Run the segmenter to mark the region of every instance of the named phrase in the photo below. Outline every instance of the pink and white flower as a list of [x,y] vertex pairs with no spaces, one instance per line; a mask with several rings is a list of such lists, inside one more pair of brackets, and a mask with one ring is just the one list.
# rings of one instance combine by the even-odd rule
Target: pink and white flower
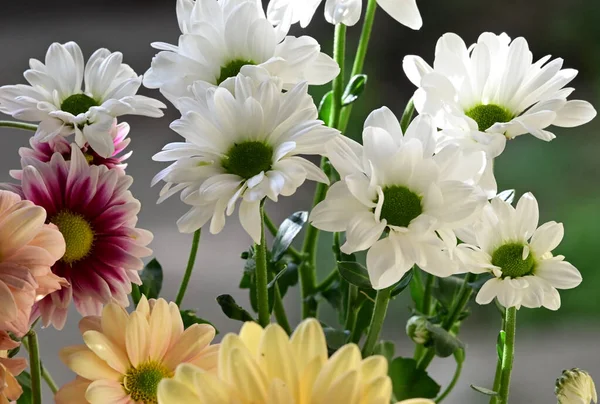
[[51,294],[39,302],[39,310],[45,326],[52,324],[60,330],[64,325],[70,303],[72,299],[81,315],[100,315],[103,306],[113,300],[124,306],[128,305],[128,295],[131,291],[131,283],[141,284],[138,271],[144,267],[141,258],[151,254],[151,250],[146,247],[152,239],[152,234],[148,231],[136,228],[137,216],[141,205],[128,190],[134,179],[104,166],[90,166],[80,148],[72,147],[70,160],[66,160],[61,154],[55,153],[49,162],[45,163],[31,157],[22,158],[23,169],[21,187],[24,198],[46,209],[49,221],[57,226],[66,241],[66,250],[61,260],[52,267],[52,271],[70,282],[72,286]]

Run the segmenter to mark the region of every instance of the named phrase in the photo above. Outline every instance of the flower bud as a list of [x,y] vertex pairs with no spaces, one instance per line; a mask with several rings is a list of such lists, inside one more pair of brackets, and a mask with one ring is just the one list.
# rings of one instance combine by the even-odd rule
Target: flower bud
[[412,316],[408,321],[406,327],[406,332],[409,337],[417,344],[421,345],[425,344],[430,341],[431,336],[427,326],[428,321],[425,317],[421,316]]
[[568,370],[564,370],[560,378],[556,379],[556,384],[555,393],[558,399],[558,404],[589,404],[592,400],[595,404],[597,401],[597,394],[593,380],[587,372],[576,368]]

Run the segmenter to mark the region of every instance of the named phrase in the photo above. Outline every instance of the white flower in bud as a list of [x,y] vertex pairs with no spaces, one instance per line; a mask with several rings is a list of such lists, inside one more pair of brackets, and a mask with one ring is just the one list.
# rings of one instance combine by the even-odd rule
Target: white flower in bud
[[406,327],[406,332],[409,337],[414,342],[419,345],[423,345],[430,341],[430,332],[427,327],[427,321],[425,317],[419,316],[412,316],[408,321]]
[[556,384],[555,393],[558,399],[558,404],[590,404],[590,402],[597,403],[598,400],[594,382],[591,376],[585,371],[575,368],[568,370],[564,370],[560,378],[557,379]]

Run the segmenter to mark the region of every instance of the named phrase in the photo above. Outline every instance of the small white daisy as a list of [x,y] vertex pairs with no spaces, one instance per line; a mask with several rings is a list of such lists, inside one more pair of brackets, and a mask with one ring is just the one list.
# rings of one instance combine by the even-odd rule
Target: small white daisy
[[[277,25],[287,26],[299,22],[304,29],[309,24],[313,17],[322,0],[270,0],[267,10],[267,15],[270,21]],[[341,23],[347,26],[352,26],[356,24],[360,18],[362,10],[362,0],[327,0],[325,6],[325,17],[328,22],[332,24],[336,24]],[[417,30],[421,28],[422,24],[422,19],[416,4],[416,0],[377,0],[378,5],[384,9],[390,16],[402,24],[412,29]]]
[[457,233],[466,244],[460,244],[456,251],[468,272],[477,273],[490,273],[495,277],[486,282],[478,293],[476,300],[479,304],[488,304],[495,298],[505,307],[518,307],[524,306],[530,308],[545,307],[554,311],[560,307],[561,301],[557,289],[570,289],[579,285],[582,280],[581,274],[573,265],[565,261],[563,255],[553,256],[552,252],[560,243],[564,234],[563,224],[550,221],[538,227],[539,213],[537,201],[531,193],[525,193],[518,202],[516,209],[499,197],[495,198],[482,210],[481,219],[473,225],[470,230]]
[[177,45],[162,43],[152,43],[153,48],[161,50],[153,59],[151,67],[144,76],[144,86],[151,88],[157,88],[178,108],[178,98],[190,95],[190,85],[199,81],[207,88],[232,81],[244,65],[261,65],[273,75],[282,79],[284,89],[288,90],[301,81],[306,81],[312,85],[320,85],[328,83],[339,74],[339,67],[333,59],[320,51],[320,46],[316,40],[308,36],[297,37],[287,36],[287,30],[275,29],[267,19],[260,3],[255,0],[231,0],[227,1],[205,0],[201,1],[187,0],[177,0],[177,14],[182,34]]
[[[417,116],[403,135],[398,120],[388,108],[375,110],[367,119],[363,135],[364,146],[346,138],[338,138],[328,144],[327,154],[342,179],[331,187],[325,200],[316,206],[311,213],[310,220],[315,227],[330,232],[346,232],[346,242],[341,248],[343,252],[348,253],[369,249],[367,256],[367,269],[374,289],[387,288],[398,281],[415,263],[425,271],[444,278],[458,271],[457,263],[452,260],[447,250],[456,246],[456,238],[452,230],[468,221],[486,201],[486,197],[476,185],[485,167],[485,156],[482,151],[466,152],[452,144],[434,155],[436,129],[428,115]],[[381,238],[384,233],[389,233],[387,237]]]
[[101,156],[106,158],[114,154],[114,145],[111,130],[115,117],[129,114],[156,117],[164,116],[161,108],[167,107],[157,100],[136,94],[142,82],[142,77],[137,75],[128,65],[122,63],[123,55],[119,52],[112,53],[106,49],[97,49],[85,65],[81,49],[74,41],[63,44],[53,43],[48,50],[44,63],[34,59],[30,59],[30,69],[24,72],[24,76],[31,85],[9,85],[0,87],[0,111],[22,120],[40,122],[35,138],[39,142],[47,142],[57,136],[67,136],[75,133],[75,141],[81,148],[87,143]]
[[596,111],[587,101],[566,99],[575,89],[564,87],[575,78],[577,71],[573,69],[562,69],[563,59],[550,60],[549,54],[533,64],[533,57],[526,40],[520,37],[512,41],[506,34],[483,33],[475,44],[467,47],[461,37],[449,32],[437,41],[433,68],[419,56],[406,56],[403,64],[406,75],[418,88],[414,97],[416,110],[434,116],[436,124],[442,129],[449,140],[474,145],[486,151],[490,158],[495,158],[504,151],[505,140],[528,133],[548,142],[556,136],[545,128],[551,125],[563,127],[575,127],[586,123],[595,117]]
[[182,200],[193,207],[177,222],[181,232],[192,232],[200,228],[211,218],[210,232],[214,234],[219,233],[225,225],[225,216],[233,213],[237,200],[241,199],[239,214],[241,224],[256,243],[260,243],[261,231],[260,203],[266,197],[276,202],[279,195],[291,196],[306,179],[327,183],[328,179],[319,168],[297,154],[324,154],[325,142],[339,135],[338,131],[324,126],[322,121],[317,120],[317,110],[307,91],[307,83],[300,83],[284,94],[281,81],[263,72],[269,79],[263,82],[241,74],[255,70],[263,70],[259,67],[247,66],[235,79],[234,94],[224,87],[215,87],[207,90],[205,102],[198,102],[180,119],[172,123],[171,128],[185,138],[186,143],[173,143],[166,145],[163,151],[154,156],[155,161],[176,161],[153,178],[153,185],[162,179],[167,183],[161,192],[159,202],[180,191]]

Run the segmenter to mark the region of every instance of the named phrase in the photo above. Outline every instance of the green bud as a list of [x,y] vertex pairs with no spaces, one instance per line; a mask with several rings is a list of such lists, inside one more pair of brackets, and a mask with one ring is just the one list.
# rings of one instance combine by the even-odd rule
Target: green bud
[[414,342],[419,345],[423,345],[427,343],[431,340],[431,335],[429,330],[427,326],[428,322],[426,318],[422,316],[412,316],[408,321],[406,327],[406,332],[409,337]]

